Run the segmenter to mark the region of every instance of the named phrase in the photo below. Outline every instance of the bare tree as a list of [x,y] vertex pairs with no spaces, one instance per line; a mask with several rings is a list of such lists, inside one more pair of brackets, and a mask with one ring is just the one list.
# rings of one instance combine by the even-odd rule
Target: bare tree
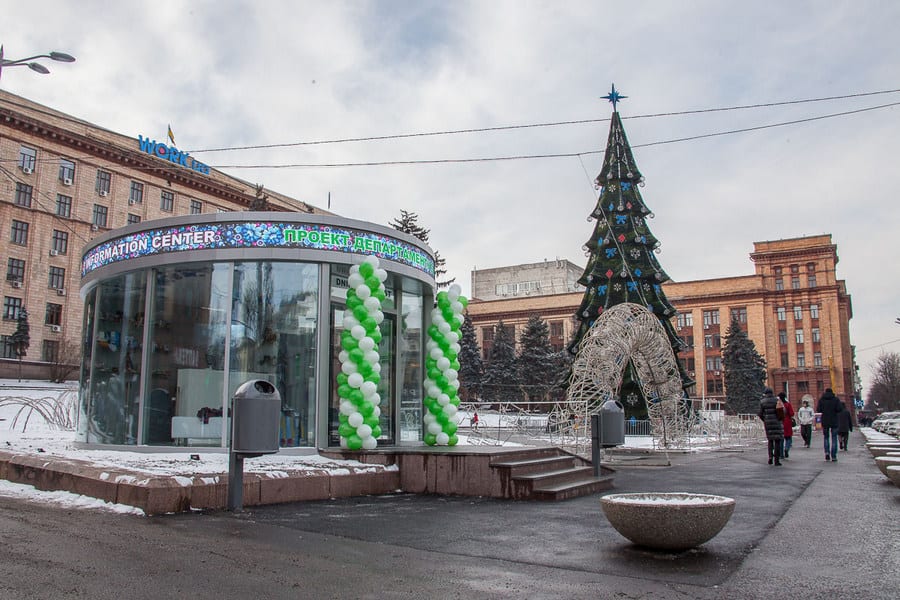
[[80,356],[80,346],[76,342],[69,340],[65,340],[61,342],[56,354],[48,357],[50,360],[49,377],[50,381],[57,383],[62,383],[68,380],[70,375],[78,371]]
[[900,410],[900,352],[881,353],[872,369],[872,381],[869,391],[867,402],[871,407],[881,411],[887,411]]

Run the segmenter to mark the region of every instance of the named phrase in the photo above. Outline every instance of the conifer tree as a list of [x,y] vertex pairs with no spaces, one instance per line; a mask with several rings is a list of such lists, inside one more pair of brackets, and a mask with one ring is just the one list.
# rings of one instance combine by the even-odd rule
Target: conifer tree
[[11,335],[11,343],[18,359],[19,380],[21,381],[21,367],[22,359],[27,355],[27,351],[30,345],[30,327],[28,319],[28,313],[26,309],[22,308],[18,311],[16,331]]
[[531,315],[523,331],[519,341],[520,349],[517,359],[520,384],[524,386],[526,396],[529,401],[547,401],[548,393],[556,382],[558,374],[558,360],[549,339],[549,326],[539,315]]
[[[615,108],[621,97],[614,87],[607,97],[614,107],[602,169],[596,180],[599,191],[598,201],[589,219],[597,220],[591,236],[584,246],[588,262],[579,283],[587,288],[576,316],[579,325],[567,349],[574,355],[586,333],[604,310],[621,303],[634,303],[645,307],[658,318],[664,329],[675,354],[682,349],[682,344],[670,321],[677,311],[667,299],[660,285],[669,279],[655,256],[660,244],[650,230],[647,220],[654,215],[645,204],[638,188],[643,185],[644,178],[637,167],[619,115]],[[645,402],[638,402],[643,397],[633,365],[630,361],[624,373],[620,396],[626,402],[626,410],[639,417],[645,413]],[[685,390],[695,384],[680,367],[682,386]]]
[[765,388],[766,374],[766,362],[757,351],[753,342],[742,329],[738,320],[733,318],[727,331],[722,356],[727,409],[730,414],[756,413]]
[[[395,229],[412,235],[425,243],[429,242],[430,229],[426,229],[418,224],[418,215],[413,212],[409,212],[401,209],[401,213],[400,218],[395,218],[389,225]],[[436,285],[438,289],[447,288],[455,282],[455,278],[447,280],[441,280],[442,276],[446,274],[445,261],[440,255],[439,251],[435,250],[435,273]]]
[[486,400],[492,403],[507,402],[515,401],[520,398],[516,358],[512,328],[506,327],[501,319],[495,326],[493,340],[485,370],[483,381],[483,393]]
[[475,402],[482,397],[482,382],[484,375],[484,366],[473,323],[467,312],[460,330],[460,351],[458,355],[460,366],[458,377],[460,384],[459,394],[461,399],[466,402]]

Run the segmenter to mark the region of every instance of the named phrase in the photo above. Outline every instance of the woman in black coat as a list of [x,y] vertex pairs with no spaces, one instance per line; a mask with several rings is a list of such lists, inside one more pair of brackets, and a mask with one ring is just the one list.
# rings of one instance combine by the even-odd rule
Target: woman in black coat
[[849,433],[853,430],[852,421],[852,415],[847,409],[845,404],[841,403],[841,411],[837,414],[838,432],[840,449],[847,451]]
[[760,404],[759,417],[763,420],[768,444],[768,464],[777,466],[781,466],[780,457],[782,456],[784,439],[784,412],[783,408],[779,410],[777,406],[778,399],[774,396],[771,388],[766,388]]

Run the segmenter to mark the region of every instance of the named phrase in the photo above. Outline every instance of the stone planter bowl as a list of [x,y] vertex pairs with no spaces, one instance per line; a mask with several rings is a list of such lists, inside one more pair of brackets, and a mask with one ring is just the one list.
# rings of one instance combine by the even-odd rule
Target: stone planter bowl
[[900,444],[894,445],[889,444],[887,445],[872,445],[866,446],[873,457],[882,456],[890,452],[895,452],[900,451]]
[[876,464],[881,471],[884,475],[889,477],[887,471],[888,466],[896,465],[900,466],[900,456],[881,456],[875,458]]
[[601,506],[606,517],[617,531],[635,544],[650,548],[666,550],[686,550],[705,543],[719,533],[729,520],[734,510],[736,500],[723,496],[681,492],[646,492],[644,493],[612,494],[601,497]]
[[900,487],[900,465],[891,465],[886,468],[886,474],[890,480],[894,483],[895,486]]

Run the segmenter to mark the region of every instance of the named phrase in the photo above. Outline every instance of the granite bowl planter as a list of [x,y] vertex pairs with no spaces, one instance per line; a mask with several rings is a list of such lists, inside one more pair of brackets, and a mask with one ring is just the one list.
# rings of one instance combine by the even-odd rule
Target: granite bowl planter
[[883,456],[891,452],[896,452],[900,451],[900,445],[877,445],[873,446],[868,446],[868,449],[874,458],[875,457]]
[[888,467],[895,465],[900,466],[900,456],[881,456],[875,458],[876,464],[880,470],[885,476],[889,477],[887,470]]
[[886,468],[886,474],[890,480],[894,483],[895,486],[900,487],[900,465],[891,465]]
[[606,517],[617,531],[635,544],[655,549],[668,550],[686,550],[700,545],[712,539],[726,525],[734,510],[735,500],[724,496],[679,492],[645,492],[643,493],[613,494],[601,497],[601,506]]

